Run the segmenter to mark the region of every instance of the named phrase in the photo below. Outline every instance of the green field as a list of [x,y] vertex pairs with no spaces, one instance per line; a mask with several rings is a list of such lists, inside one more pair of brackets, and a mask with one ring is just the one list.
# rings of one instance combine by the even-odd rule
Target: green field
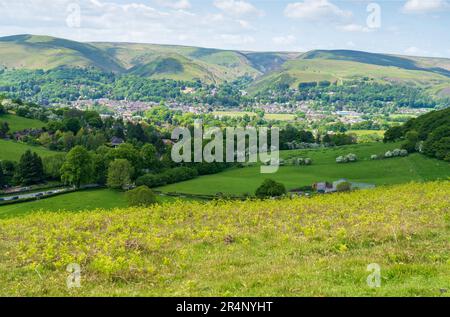
[[[413,181],[425,181],[439,179],[445,179],[450,177],[450,163],[429,158],[419,154],[413,154],[403,158],[395,158],[373,161],[369,159],[372,154],[379,155],[399,147],[399,144],[370,143],[316,150],[303,150],[283,151],[281,157],[286,159],[296,157],[311,157],[314,165],[308,166],[282,166],[276,174],[260,174],[260,166],[255,166],[243,168],[235,168],[218,174],[205,176],[184,182],[170,185],[158,189],[164,192],[175,192],[193,194],[214,194],[218,193],[237,194],[253,194],[258,186],[268,177],[284,184],[288,190],[310,185],[320,181],[334,181],[342,178],[346,178],[353,182],[371,183],[377,185],[398,184]],[[355,163],[339,164],[335,162],[336,157],[352,153],[358,155],[359,161]]]
[[358,136],[375,135],[382,137],[384,136],[385,132],[384,130],[350,130],[346,133],[349,133],[354,134]]
[[[147,208],[132,208],[109,210],[93,210],[85,213],[43,212],[26,216],[0,220],[0,296],[229,296],[312,296],[319,297],[342,296],[419,296],[448,297],[450,293],[442,291],[450,286],[450,257],[448,246],[450,236],[448,211],[450,207],[450,181],[427,183],[413,183],[338,194],[279,200],[232,202],[227,201],[203,203],[192,202],[158,205]],[[77,263],[81,269],[81,287],[67,288],[67,265]],[[368,265],[377,263],[380,269],[380,285],[375,288],[366,282],[373,271],[368,271]]]
[[[3,206],[0,206],[0,219],[4,218],[15,217],[42,210],[53,212],[62,211],[68,211],[73,212],[100,209],[107,210],[118,208],[124,208],[128,206],[125,196],[123,192],[106,189],[98,189],[94,190],[89,190],[65,194],[45,199]],[[166,196],[157,196],[158,203],[174,202],[179,199],[177,198]],[[183,201],[188,201],[191,199],[183,198]]]
[[22,131],[22,130],[31,128],[33,129],[37,129],[41,128],[45,126],[45,123],[41,121],[33,119],[26,118],[14,115],[8,114],[6,115],[1,115],[0,118],[0,122],[3,121],[8,123],[9,124],[10,132]]
[[5,160],[18,161],[22,155],[28,150],[35,152],[42,157],[50,156],[55,154],[58,152],[51,151],[43,147],[36,146],[32,146],[22,143],[15,142],[11,141],[3,140],[0,139],[0,160]]

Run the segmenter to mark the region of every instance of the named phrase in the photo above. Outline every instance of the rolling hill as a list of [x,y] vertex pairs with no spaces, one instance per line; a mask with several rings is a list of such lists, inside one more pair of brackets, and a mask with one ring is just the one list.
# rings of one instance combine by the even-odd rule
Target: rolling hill
[[387,83],[401,83],[425,88],[435,95],[445,96],[450,94],[450,68],[447,59],[420,58],[344,50],[326,51],[321,50],[304,53],[295,59],[286,61],[280,68],[261,77],[252,84],[251,91],[256,92],[268,89],[275,84],[288,84],[295,89],[300,82],[323,81],[339,82],[361,78],[368,78]]
[[256,92],[267,88],[274,83],[283,82],[295,87],[301,82],[319,81],[323,80],[340,81],[366,77],[385,82],[404,83],[427,88],[433,95],[442,96],[450,95],[450,59],[440,58],[416,57],[389,55],[347,50],[317,50],[304,53],[288,52],[251,52],[169,45],[126,43],[83,43],[46,36],[24,35],[17,35],[0,38],[0,66],[12,69],[52,69],[63,66],[70,67],[94,67],[105,71],[123,74],[130,74],[155,79],[170,79],[191,81],[200,80],[206,83],[216,83],[233,80],[243,76],[249,76],[256,79],[249,91]]

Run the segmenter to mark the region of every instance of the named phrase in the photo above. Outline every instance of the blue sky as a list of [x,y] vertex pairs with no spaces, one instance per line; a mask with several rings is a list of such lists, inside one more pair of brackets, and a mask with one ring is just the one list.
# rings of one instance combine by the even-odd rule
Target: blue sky
[[50,35],[82,41],[115,41],[191,45],[196,46],[259,51],[305,51],[315,49],[349,49],[398,54],[450,57],[450,0],[389,0],[377,1],[353,0],[185,0],[0,0],[0,36],[25,33]]

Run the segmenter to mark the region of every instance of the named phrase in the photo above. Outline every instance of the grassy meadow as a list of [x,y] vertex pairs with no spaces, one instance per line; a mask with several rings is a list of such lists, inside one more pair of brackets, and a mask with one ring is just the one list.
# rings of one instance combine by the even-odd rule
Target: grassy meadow
[[0,139],[0,160],[5,160],[18,161],[23,153],[24,154],[27,150],[31,150],[32,152],[36,152],[39,156],[44,157],[53,155],[58,153],[39,146],[33,146],[23,143],[16,142],[5,140]]
[[[108,189],[95,189],[91,190],[88,190],[60,195],[54,197],[21,203],[2,206],[0,204],[0,219],[15,217],[19,217],[27,214],[39,211],[53,212],[64,211],[75,212],[100,209],[105,210],[111,210],[117,208],[126,208],[128,204],[125,197],[124,192]],[[166,196],[157,196],[158,203],[162,203],[175,202],[178,198]],[[183,201],[188,201],[191,199],[183,198]]]
[[[276,174],[260,174],[260,166],[254,166],[242,168],[234,168],[218,174],[204,176],[184,182],[165,186],[158,189],[164,192],[175,192],[193,194],[214,194],[218,193],[235,194],[253,194],[266,178],[270,178],[284,184],[288,190],[310,185],[320,181],[334,181],[342,178],[346,178],[353,182],[360,182],[374,184],[378,186],[382,185],[406,183],[412,181],[426,181],[440,179],[448,179],[450,175],[450,163],[429,158],[419,154],[412,154],[407,157],[378,160],[369,160],[372,154],[381,155],[400,146],[399,144],[370,143],[331,148],[312,150],[300,150],[284,151],[279,155],[285,159],[297,157],[309,157],[314,161],[312,166],[281,166]],[[354,163],[340,164],[335,163],[336,157],[352,153],[357,155],[359,161]]]
[[[303,198],[261,201],[232,202],[228,201],[207,203],[191,202],[157,205],[150,208],[103,210],[75,213],[60,213],[44,212],[0,221],[0,296],[7,296],[449,296],[450,274],[450,255],[447,250],[450,237],[450,182],[445,182],[413,183],[347,193]],[[81,266],[81,287],[68,289],[66,266],[74,262]],[[369,273],[366,266],[375,262],[381,267],[381,287],[370,288],[366,281]]]
[[45,123],[41,121],[33,119],[26,118],[10,114],[0,115],[0,121],[7,122],[9,126],[11,132],[22,131],[22,130],[31,128],[33,129],[37,129],[41,128],[45,126]]

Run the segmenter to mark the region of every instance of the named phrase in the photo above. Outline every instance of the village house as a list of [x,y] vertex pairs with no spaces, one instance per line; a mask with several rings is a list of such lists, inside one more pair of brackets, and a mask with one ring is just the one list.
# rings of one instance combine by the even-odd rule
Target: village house
[[116,148],[117,147],[124,143],[124,140],[121,138],[116,137],[112,137],[111,142],[111,146]]

